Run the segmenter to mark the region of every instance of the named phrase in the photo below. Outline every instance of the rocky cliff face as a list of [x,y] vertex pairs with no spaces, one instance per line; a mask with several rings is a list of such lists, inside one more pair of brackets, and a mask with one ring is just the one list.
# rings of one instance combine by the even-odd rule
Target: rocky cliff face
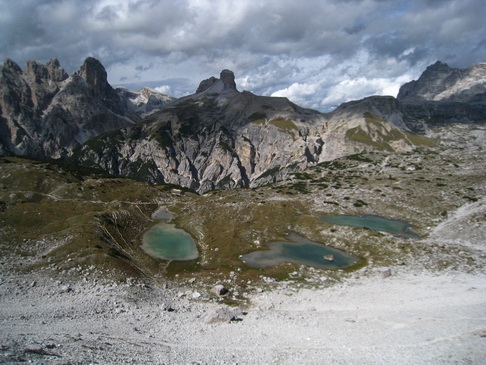
[[23,72],[14,62],[7,60],[0,72],[0,149],[4,153],[70,158],[73,162],[104,169],[109,172],[155,183],[172,183],[203,192],[215,189],[230,189],[240,187],[253,187],[288,178],[310,165],[369,150],[380,150],[400,153],[431,142],[411,132],[423,132],[432,126],[454,122],[485,123],[486,110],[485,91],[486,67],[477,65],[465,70],[455,70],[441,63],[430,66],[419,79],[403,86],[397,98],[375,96],[343,104],[331,113],[325,114],[297,106],[285,98],[265,97],[238,91],[233,72],[223,69],[219,78],[211,77],[201,82],[195,93],[175,100],[149,89],[134,92],[123,89],[115,90],[108,84],[104,68],[96,59],[88,58],[78,72],[69,77],[54,59],[44,66],[31,61]]
[[147,87],[134,91],[121,87],[117,87],[115,90],[122,101],[124,108],[142,117],[145,117],[149,115],[153,112],[161,109],[173,102],[175,98]]
[[60,66],[58,60],[54,59],[43,65],[33,61],[29,61],[24,72],[14,61],[6,60],[0,72],[0,154],[14,154],[57,158],[69,155],[74,147],[79,146],[94,136],[132,124],[140,119],[125,108],[116,92],[107,82],[106,71],[99,61],[88,57],[78,72],[70,77]]
[[419,79],[405,84],[400,88],[397,98],[376,96],[346,103],[337,108],[333,113],[341,113],[344,109],[362,112],[367,110],[403,129],[422,134],[431,127],[440,126],[455,123],[477,123],[482,124],[486,123],[486,64],[477,64],[465,69],[450,68],[446,63],[437,62],[426,69]]
[[153,114],[138,125],[92,139],[75,152],[74,158],[77,162],[105,169],[110,172],[156,183],[170,183],[184,186],[202,192],[214,189],[228,189],[240,187],[253,187],[290,177],[292,173],[300,171],[309,165],[369,149],[384,149],[392,151],[403,151],[411,148],[413,144],[401,141],[406,137],[396,126],[376,117],[364,118],[364,111],[357,115],[354,110],[352,114],[338,113],[326,115],[313,110],[301,108],[284,98],[258,96],[246,91],[240,92],[236,89],[233,72],[224,69],[219,78],[210,78],[201,82],[196,93],[177,100],[161,111]]

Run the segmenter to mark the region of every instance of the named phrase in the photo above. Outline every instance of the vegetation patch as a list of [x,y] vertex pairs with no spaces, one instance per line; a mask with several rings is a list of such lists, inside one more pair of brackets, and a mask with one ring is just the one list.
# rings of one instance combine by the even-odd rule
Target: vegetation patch
[[269,123],[275,126],[281,130],[287,133],[298,130],[297,126],[294,123],[291,119],[289,119],[280,117],[275,119],[271,119]]

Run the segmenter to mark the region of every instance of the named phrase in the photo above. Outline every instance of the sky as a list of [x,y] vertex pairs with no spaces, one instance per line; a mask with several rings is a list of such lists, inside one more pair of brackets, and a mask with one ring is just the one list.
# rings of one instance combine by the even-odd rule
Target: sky
[[475,63],[486,62],[486,1],[479,0],[222,0],[0,0],[0,62],[10,57],[24,69],[27,59],[45,63],[55,56],[70,75],[78,70],[85,58],[91,56],[100,60],[108,72],[108,80],[112,86],[125,85],[132,89],[148,86],[177,97],[194,93],[200,81],[213,76],[218,77],[222,69],[229,69],[234,72],[238,89],[269,96],[284,96],[301,106],[327,111],[346,101],[359,99],[371,95],[397,95],[400,85],[419,77],[427,66],[439,60],[452,67],[465,68]]

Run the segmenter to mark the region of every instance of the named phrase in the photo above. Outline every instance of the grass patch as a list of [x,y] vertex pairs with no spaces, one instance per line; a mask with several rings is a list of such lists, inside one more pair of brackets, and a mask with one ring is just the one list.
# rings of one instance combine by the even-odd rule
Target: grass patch
[[278,117],[280,118],[273,119],[268,122],[281,130],[287,133],[291,133],[293,131],[297,131],[298,129],[297,127],[291,119],[284,118]]

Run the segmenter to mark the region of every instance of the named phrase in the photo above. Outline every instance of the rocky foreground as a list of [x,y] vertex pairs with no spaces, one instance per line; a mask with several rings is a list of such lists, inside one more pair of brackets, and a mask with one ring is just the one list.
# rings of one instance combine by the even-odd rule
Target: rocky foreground
[[0,361],[4,363],[69,364],[127,364],[131,363],[162,364],[373,364],[381,363],[408,364],[481,364],[486,354],[486,276],[484,272],[473,273],[449,272],[438,274],[393,268],[391,277],[377,271],[365,277],[351,278],[336,286],[316,289],[298,289],[280,284],[276,289],[253,294],[245,307],[231,307],[218,303],[210,293],[200,293],[189,285],[166,289],[128,280],[121,285],[98,282],[87,272],[56,278],[29,275],[20,277],[3,272],[0,288],[2,302],[0,313]]
[[[148,280],[128,278],[123,282],[110,281],[109,274],[94,267],[72,269],[62,272],[47,268],[34,273],[18,274],[11,270],[16,257],[2,257],[0,285],[0,363],[66,364],[312,364],[481,364],[486,356],[486,274],[484,267],[471,270],[452,269],[437,272],[412,265],[399,265],[386,269],[363,269],[348,276],[338,284],[302,285],[285,281],[278,283],[270,279],[248,295],[248,301],[231,306],[222,303],[219,295],[200,285],[196,276],[182,283],[168,282],[162,286]],[[455,244],[478,253],[485,253],[486,225],[478,226],[474,218],[486,215],[485,199],[466,204],[434,229],[423,243],[441,241],[447,244],[454,240]],[[472,260],[483,260],[480,254]]]
[[[130,180],[77,177],[62,169],[7,158],[0,167],[0,250],[0,363],[76,364],[483,364],[486,353],[486,210],[484,162],[485,128],[470,126],[459,126],[429,133],[442,147],[400,155],[372,153],[317,166],[291,181],[256,189],[177,196]],[[350,271],[329,271],[282,265],[281,272],[250,270],[238,259],[238,251],[247,252],[287,231],[290,224],[296,232],[365,257],[365,264]],[[149,212],[162,202],[173,209],[181,226],[197,238],[202,259],[195,271],[165,272],[163,263],[149,261],[139,247],[142,229],[150,223]],[[350,214],[379,214],[409,221],[423,238],[409,241],[373,231],[323,225],[315,217],[325,213]],[[219,284],[230,290],[225,294],[213,286]],[[140,232],[131,238],[137,221]],[[134,268],[146,269],[141,276]],[[223,218],[224,226],[217,224]]]

